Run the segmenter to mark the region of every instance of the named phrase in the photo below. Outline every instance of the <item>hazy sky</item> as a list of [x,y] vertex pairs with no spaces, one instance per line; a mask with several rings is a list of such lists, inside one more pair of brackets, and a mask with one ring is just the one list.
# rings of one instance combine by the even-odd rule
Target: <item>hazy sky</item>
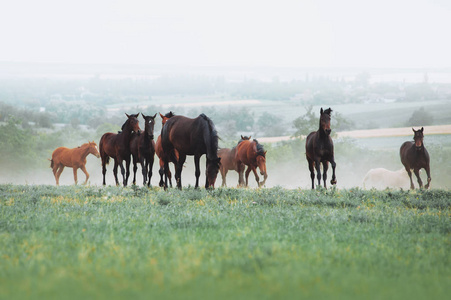
[[91,63],[133,63],[185,65],[220,65],[325,67],[451,67],[451,0],[377,0],[373,1],[355,0],[276,0],[272,1],[256,0],[86,0],[71,1],[57,0],[16,0],[2,2],[0,12],[0,61]]

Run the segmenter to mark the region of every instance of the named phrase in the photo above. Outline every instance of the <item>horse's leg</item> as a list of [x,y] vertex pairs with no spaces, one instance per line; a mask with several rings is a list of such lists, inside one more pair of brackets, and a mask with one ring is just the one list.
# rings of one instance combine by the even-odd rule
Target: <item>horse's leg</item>
[[[123,170],[121,167],[121,172],[123,176],[124,182],[123,181],[124,187],[127,186],[128,181],[130,174],[130,165],[131,161],[130,157],[129,157],[125,159],[125,167],[126,175],[124,179],[124,175],[122,171]],[[121,166],[122,168],[122,164],[121,162]]]
[[[181,175],[184,163],[186,159],[186,155],[181,155],[180,153],[179,158],[179,159],[177,163],[177,169],[176,167],[175,178],[177,183],[177,187],[180,189],[182,189]],[[198,181],[198,178],[197,177],[196,182]]]
[[86,185],[88,181],[89,177],[89,174],[86,169],[85,165],[82,165],[80,168],[84,173],[86,176],[86,178],[84,184]]
[[417,179],[419,186],[420,190],[423,187],[423,183],[420,176],[419,171],[419,169],[415,168],[414,171],[414,173],[417,178]]
[[335,174],[336,163],[335,162],[333,158],[330,162],[331,162],[332,170],[332,178],[330,182],[333,185],[335,185],[337,182]]
[[428,164],[425,168],[427,175],[427,184],[425,186],[426,189],[429,189],[430,183],[431,182],[430,167]]
[[163,165],[163,170],[164,180],[163,185],[165,190],[167,189],[168,185],[168,174],[169,166],[168,168],[169,164],[168,161],[164,160]]
[[59,180],[60,176],[64,169],[64,165],[60,164],[57,172],[55,177],[56,179],[56,183],[59,187]]
[[327,171],[329,166],[329,162],[327,161],[325,161],[322,163],[323,167],[323,179],[324,187],[327,188],[326,185],[327,175]]
[[150,159],[147,160],[147,164],[146,168],[148,171],[148,179],[147,184],[149,188],[151,185],[151,178],[153,174],[154,155],[152,155],[151,154]]
[[[119,186],[119,183],[117,175],[118,167],[118,159],[114,159],[114,165],[113,172],[116,184],[116,186]],[[121,169],[122,167],[122,162],[121,164]]]
[[[137,159],[134,155],[133,157],[133,180],[132,184],[135,185],[136,185],[136,172],[138,168],[137,165]],[[142,167],[142,164],[141,165]]]
[[222,181],[222,186],[224,187],[228,186],[226,184],[226,177],[228,170],[225,168],[224,167],[221,171]]
[[237,167],[236,171],[237,171],[239,176],[238,181],[238,186],[244,186],[244,170],[245,166],[241,162],[237,162]]
[[[172,174],[169,167],[168,166],[167,173],[169,180],[170,187],[172,187]],[[177,164],[176,163],[172,163],[174,164],[174,170],[176,170],[177,166]],[[175,173],[174,176],[175,178]]]
[[106,179],[105,181],[106,173],[106,163],[102,157],[102,167],[103,181],[103,185],[106,185]]
[[195,171],[195,175],[196,179],[195,188],[197,189],[199,186],[199,178],[201,173],[200,170],[200,156],[198,155],[194,155]]
[[77,167],[73,167],[73,171],[75,184],[76,186],[78,182],[77,173],[78,169]]
[[245,186],[248,187],[248,178],[251,170],[251,166],[249,165],[246,170],[245,175]]
[[409,188],[413,189],[415,188],[413,183],[411,169],[410,171],[410,167],[405,167],[407,173],[408,173],[410,180],[411,187]]
[[257,184],[258,187],[262,186],[260,184],[258,173],[255,167],[252,167],[252,170],[254,174]]
[[318,186],[322,185],[321,184],[321,173],[320,162],[319,160],[315,160],[315,167],[317,174],[317,176]]
[[311,180],[312,184],[312,189],[314,189],[314,176],[315,178],[314,169],[314,163],[312,159],[311,161],[311,159],[307,157],[308,165],[310,173]]
[[147,161],[143,156],[140,160],[141,168],[142,168],[143,182],[143,186],[145,186],[147,181]]

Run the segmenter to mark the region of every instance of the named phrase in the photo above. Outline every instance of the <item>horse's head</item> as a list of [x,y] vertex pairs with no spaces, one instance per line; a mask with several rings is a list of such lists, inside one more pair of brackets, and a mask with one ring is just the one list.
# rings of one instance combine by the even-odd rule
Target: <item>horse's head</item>
[[266,165],[266,152],[265,150],[263,155],[259,155],[256,157],[257,165],[260,171],[260,174],[264,176],[264,180],[259,184],[259,186],[263,186],[265,183],[268,176],[267,174]]
[[329,108],[323,111],[323,110],[321,107],[320,114],[320,119],[319,123],[320,129],[321,130],[327,135],[330,135],[331,131],[330,123],[331,121],[331,112],[332,112],[331,108]]
[[221,162],[220,164],[221,157],[214,158],[216,159],[211,160],[207,158],[206,174],[207,180],[205,188],[214,188],[215,183],[220,167]]
[[175,115],[171,110],[170,112],[164,115],[163,115],[160,113],[159,113],[162,120],[162,125],[164,125],[168,119],[174,116]]
[[424,128],[422,127],[421,129],[417,130],[417,131],[412,128],[412,129],[414,133],[414,138],[415,146],[417,150],[421,150],[423,147],[423,140],[424,136],[423,134]]
[[138,119],[139,113],[137,114],[133,114],[129,115],[126,113],[125,113],[128,119],[123,125],[122,127],[122,131],[127,130],[125,129],[132,131],[136,133],[140,132],[141,130],[139,126],[139,121]]
[[251,136],[248,137],[246,136],[241,135],[241,140],[250,140],[251,138]]
[[153,139],[154,135],[154,129],[156,113],[154,116],[147,116],[142,113],[141,113],[145,121],[145,133]]
[[100,154],[98,150],[97,144],[93,141],[88,143],[89,147],[88,150],[89,148],[89,153],[94,155],[98,158],[100,158]]

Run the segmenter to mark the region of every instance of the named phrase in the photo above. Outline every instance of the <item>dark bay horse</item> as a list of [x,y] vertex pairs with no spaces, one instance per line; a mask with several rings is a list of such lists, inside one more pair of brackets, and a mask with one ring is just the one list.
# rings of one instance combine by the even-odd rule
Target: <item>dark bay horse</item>
[[412,175],[411,170],[413,169],[417,179],[420,188],[422,188],[423,184],[419,173],[420,169],[425,168],[427,175],[427,183],[424,188],[428,189],[431,181],[430,168],[430,158],[428,152],[425,147],[423,142],[424,134],[423,136],[424,127],[417,131],[412,128],[414,135],[414,141],[407,141],[403,143],[400,149],[400,155],[401,161],[405,168],[408,174],[410,179],[411,189],[415,189],[412,179]]
[[329,162],[332,164],[332,179],[330,183],[333,185],[337,183],[335,172],[336,164],[334,158],[334,147],[332,139],[330,136],[331,130],[330,125],[332,108],[324,110],[321,107],[320,114],[319,128],[318,131],[312,132],[307,136],[305,145],[306,149],[306,157],[308,162],[312,184],[312,189],[314,189],[314,168],[316,168],[318,184],[319,187],[321,184],[321,174],[320,163],[323,167],[323,177],[324,187],[326,188],[327,171]]
[[[239,173],[236,163],[235,157],[236,153],[236,146],[232,148],[222,148],[218,150],[218,157],[221,157],[220,171],[222,179],[222,187],[227,186],[226,181],[226,177],[229,170],[234,170]],[[245,137],[241,136],[241,140],[248,140],[251,138],[249,137]]]
[[[130,115],[126,114],[127,118],[128,118],[122,127],[121,132],[117,134],[109,132],[104,134],[100,139],[99,146],[100,154],[102,161],[103,185],[106,185],[105,177],[106,173],[106,166],[109,162],[110,157],[114,159],[114,165],[113,172],[115,179],[116,185],[119,185],[117,174],[118,165],[120,166],[123,179],[123,185],[126,187],[130,173],[129,169],[131,152],[130,149],[130,144],[132,132],[136,133],[140,131],[139,122],[137,118],[139,114],[134,114]],[[124,160],[126,164],[126,171],[122,163]]]
[[[217,155],[218,143],[218,136],[213,122],[206,115],[202,114],[193,119],[182,116],[174,116],[167,120],[162,129],[162,146],[165,153],[164,164],[164,169],[167,170],[170,156],[175,156],[174,150],[178,150],[179,156],[177,163],[175,176],[178,188],[182,189],[181,175],[182,169],[187,155],[194,155],[196,183],[195,188],[199,188],[199,181],[200,171],[199,167],[200,157],[206,153],[206,188],[214,188],[215,183],[220,164],[220,159]],[[165,177],[165,188],[167,188],[167,174]]]
[[141,113],[145,121],[145,126],[144,132],[139,133],[133,133],[131,139],[130,150],[132,155],[133,161],[133,184],[136,184],[136,179],[137,163],[139,162],[141,165],[143,177],[143,185],[151,186],[152,169],[154,161],[155,152],[154,129],[156,113],[154,116],[147,116]]
[[[244,181],[243,175],[245,166],[247,166],[245,177],[246,179],[245,186],[248,186],[248,178],[251,171],[254,173],[257,183],[259,187],[264,185],[268,177],[266,169],[266,152],[261,144],[255,139],[251,141],[250,139],[242,139],[236,147],[235,160],[239,175],[239,180],[238,184],[243,187]],[[261,182],[259,181],[259,177],[256,170],[258,166],[260,170],[260,174],[264,176],[264,180]]]
[[[156,153],[159,158],[159,169],[160,179],[159,186],[162,187],[164,186],[164,160],[165,154],[162,147],[161,140],[161,134],[160,134],[157,139],[156,146],[155,144],[155,149]],[[167,120],[175,115],[174,114],[171,110],[170,112],[164,115],[163,116],[160,112],[160,116],[162,120],[162,127],[163,127]],[[174,157],[169,157],[170,161],[174,164],[174,168],[176,168],[176,166],[178,158],[178,152],[174,149],[175,155],[175,159],[174,161]],[[169,181],[171,188],[172,186],[172,175],[168,167],[167,172],[167,174]]]
[[75,184],[77,184],[77,172],[79,167],[86,175],[85,185],[89,179],[89,175],[85,167],[86,163],[86,157],[90,154],[94,154],[98,159],[100,156],[96,143],[93,141],[84,144],[76,148],[72,148],[60,147],[54,150],[52,154],[51,165],[56,182],[56,185],[59,185],[59,179],[64,167],[69,167],[73,168],[73,171]]

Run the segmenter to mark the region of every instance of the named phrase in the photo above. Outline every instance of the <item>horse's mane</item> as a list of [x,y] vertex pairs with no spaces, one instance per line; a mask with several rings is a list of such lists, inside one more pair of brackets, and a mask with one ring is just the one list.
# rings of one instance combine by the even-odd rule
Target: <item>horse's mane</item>
[[329,108],[323,111],[324,114],[328,114],[330,117],[332,110],[333,109]]
[[256,143],[257,153],[257,155],[260,155],[265,157],[265,153],[264,148],[262,144],[259,144],[259,143],[257,139],[252,140]]
[[167,113],[164,115],[164,117],[169,118],[173,117],[174,116],[176,115],[171,111]]
[[209,159],[211,159],[215,157],[217,157],[218,141],[219,138],[214,124],[211,119],[204,114],[203,113],[199,115],[202,119],[206,121],[206,125],[208,126],[209,138],[209,144],[206,146],[208,147],[207,156],[214,155],[214,157],[210,157]]

